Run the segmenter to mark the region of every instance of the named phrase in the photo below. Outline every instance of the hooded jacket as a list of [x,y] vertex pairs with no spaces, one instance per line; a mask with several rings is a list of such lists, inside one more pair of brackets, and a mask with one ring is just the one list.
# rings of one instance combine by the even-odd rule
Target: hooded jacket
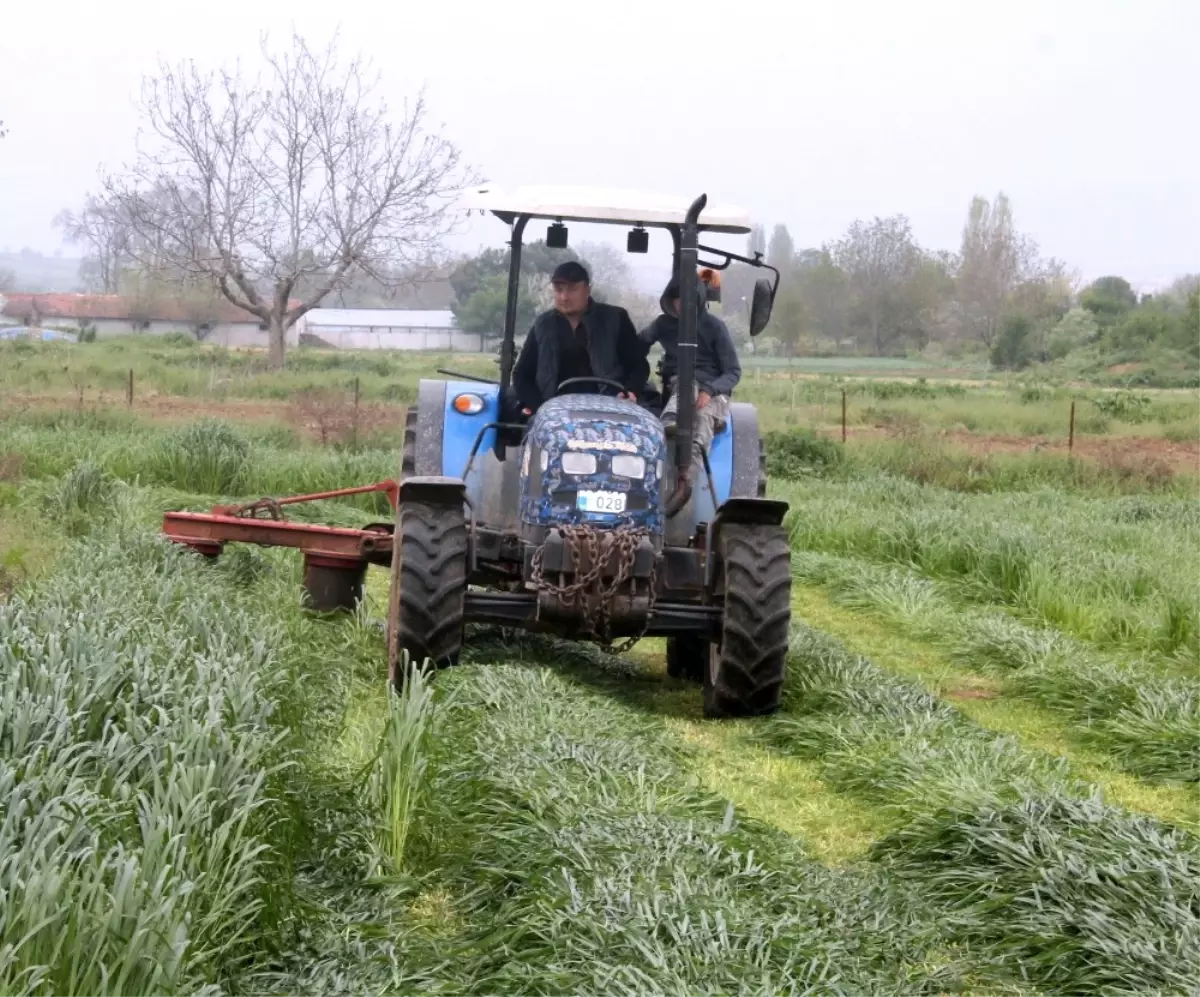
[[[695,366],[696,388],[712,396],[721,395],[730,396],[741,378],[741,368],[732,338],[724,322],[708,311],[705,292],[702,285],[698,287],[699,305],[697,320],[697,346]],[[679,294],[679,279],[671,279],[660,298],[661,313],[639,335],[647,349],[656,342],[662,344],[664,355],[660,369],[665,388],[676,377],[678,360],[679,318],[669,310],[669,299]]]

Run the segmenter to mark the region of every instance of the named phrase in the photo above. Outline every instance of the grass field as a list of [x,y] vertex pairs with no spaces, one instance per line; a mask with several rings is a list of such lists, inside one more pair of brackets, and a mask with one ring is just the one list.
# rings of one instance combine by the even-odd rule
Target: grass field
[[[354,618],[322,619],[300,609],[300,560],[279,549],[233,548],[211,565],[155,537],[164,510],[366,482],[396,474],[396,425],[408,391],[441,359],[339,358],[339,366],[274,375],[257,373],[222,399],[186,388],[194,347],[162,345],[159,359],[136,356],[140,394],[131,411],[115,376],[107,400],[79,403],[47,350],[21,354],[27,369],[47,372],[39,388],[9,382],[0,408],[0,783],[9,804],[0,822],[0,993],[791,993],[791,994],[1192,994],[1200,983],[1200,502],[1187,458],[1200,435],[1196,395],[1155,393],[1150,401],[1109,405],[1102,433],[1113,448],[1068,456],[1056,447],[986,448],[960,436],[949,420],[976,413],[966,437],[1021,436],[1074,396],[1020,389],[882,386],[887,382],[798,381],[746,392],[771,419],[771,494],[787,499],[793,549],[793,633],[784,708],[776,717],[726,724],[703,720],[696,687],[666,678],[661,641],[643,641],[621,659],[580,646],[488,629],[472,630],[466,662],[399,697],[386,694],[381,628],[387,573],[375,568]],[[322,445],[293,407],[297,392],[359,375],[362,425]],[[853,404],[906,414],[910,424],[891,432],[853,434],[843,449],[827,412],[847,384]],[[370,498],[295,514],[350,526],[386,512]],[[118,371],[136,354],[106,344],[87,354],[96,369]],[[1005,413],[1028,412],[1030,424],[1004,427]]]

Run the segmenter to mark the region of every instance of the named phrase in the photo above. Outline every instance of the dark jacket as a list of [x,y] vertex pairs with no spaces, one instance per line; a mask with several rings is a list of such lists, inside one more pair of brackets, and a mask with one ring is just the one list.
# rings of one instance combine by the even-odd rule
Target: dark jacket
[[[650,376],[646,345],[642,343],[627,311],[620,307],[590,300],[580,324],[584,327],[592,375],[613,380],[623,385],[628,392],[640,394]],[[558,310],[550,309],[537,316],[525,341],[513,372],[513,387],[521,405],[535,411],[545,401],[555,396],[559,382],[559,350],[563,337],[573,334],[568,321]],[[580,390],[611,394],[612,390],[597,384],[591,387],[581,386]]]
[[[699,289],[700,301],[698,317],[695,374],[697,388],[712,396],[721,395],[731,396],[741,377],[741,367],[731,335],[723,321],[708,311],[702,285]],[[661,313],[639,334],[647,350],[656,342],[662,344],[664,355],[660,370],[665,389],[675,379],[677,368],[679,318],[668,311],[668,301],[678,286],[673,280],[660,298]]]

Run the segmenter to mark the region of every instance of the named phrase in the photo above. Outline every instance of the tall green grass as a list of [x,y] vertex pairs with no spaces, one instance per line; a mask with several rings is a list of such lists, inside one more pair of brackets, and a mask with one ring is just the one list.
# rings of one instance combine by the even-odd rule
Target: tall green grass
[[[105,475],[127,483],[168,487],[182,492],[217,497],[255,497],[324,491],[396,477],[400,455],[396,449],[336,450],[301,445],[278,434],[249,433],[218,420],[204,420],[178,429],[162,431],[102,425],[41,427],[0,422],[0,453],[20,457],[23,476],[34,478],[58,478],[84,463],[99,469]],[[351,504],[378,514],[388,513],[387,501],[381,494],[346,500]]]
[[383,816],[382,838],[383,848],[397,873],[405,869],[408,841],[424,802],[423,798],[429,787],[429,749],[433,702],[431,679],[422,662],[410,662],[406,652],[403,663],[407,677],[401,692],[388,691],[388,715],[371,769],[370,792],[374,805]]
[[820,633],[801,627],[794,640],[784,714],[758,727],[757,736],[774,747],[820,761],[826,782],[887,807],[899,826],[873,848],[872,857],[943,908],[952,944],[972,953],[984,976],[1062,993],[1190,992],[1195,983],[1200,932],[1200,840],[1163,823],[1104,804],[1091,787],[1071,780],[1062,760],[1023,751],[1013,740],[979,728],[917,686],[889,674]]
[[1125,660],[1097,654],[1093,648],[1056,630],[1022,624],[1002,611],[965,608],[953,601],[951,586],[926,579],[906,569],[820,554],[800,553],[793,556],[793,572],[802,583],[825,586],[839,603],[860,611],[872,612],[919,638],[942,648],[961,664],[1005,679],[1005,693],[1037,702],[1064,717],[1076,737],[1108,753],[1118,767],[1139,776],[1192,782],[1200,780],[1200,685],[1189,671],[1164,663]]
[[287,909],[287,881],[271,839],[278,816],[267,791],[270,774],[280,762],[279,733],[272,727],[272,627],[245,610],[195,560],[144,534],[128,532],[101,536],[71,550],[52,576],[0,606],[0,783],[6,806],[0,829],[0,989],[7,993],[191,993],[235,979],[260,953],[265,935]]
[[999,495],[963,496],[887,476],[844,482],[812,482],[803,487],[778,488],[776,493],[792,503],[787,522],[795,549],[859,557],[882,563],[909,566],[929,577],[953,583],[961,598],[1004,605],[1031,622],[1053,626],[1098,646],[1196,661],[1200,643],[1200,604],[1196,584],[1200,560],[1200,505],[1195,500],[1140,497],[1106,499],[1071,496],[1049,490]]

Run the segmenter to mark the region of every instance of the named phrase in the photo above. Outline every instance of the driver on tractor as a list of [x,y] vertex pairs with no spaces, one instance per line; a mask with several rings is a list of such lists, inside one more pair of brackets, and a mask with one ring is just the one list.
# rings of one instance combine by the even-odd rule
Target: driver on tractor
[[[741,367],[731,335],[724,322],[707,310],[707,294],[704,281],[697,281],[698,292],[694,396],[696,400],[693,441],[693,457],[700,460],[708,450],[715,434],[728,421],[730,397],[741,376]],[[679,277],[673,277],[660,298],[662,313],[639,334],[647,352],[656,341],[662,345],[663,353],[660,369],[664,395],[669,397],[660,419],[669,435],[673,434],[677,417],[678,396],[674,389],[678,366],[678,343],[681,294]]]
[[[568,261],[556,268],[551,279],[554,292],[554,307],[537,316],[523,345],[513,373],[513,386],[523,414],[532,415],[543,403],[556,395],[560,383],[575,378],[599,378],[614,381],[625,386],[619,397],[635,401],[650,377],[646,351],[625,308],[594,301],[591,295],[590,274],[579,262]],[[587,392],[604,391],[601,385],[587,385]]]

